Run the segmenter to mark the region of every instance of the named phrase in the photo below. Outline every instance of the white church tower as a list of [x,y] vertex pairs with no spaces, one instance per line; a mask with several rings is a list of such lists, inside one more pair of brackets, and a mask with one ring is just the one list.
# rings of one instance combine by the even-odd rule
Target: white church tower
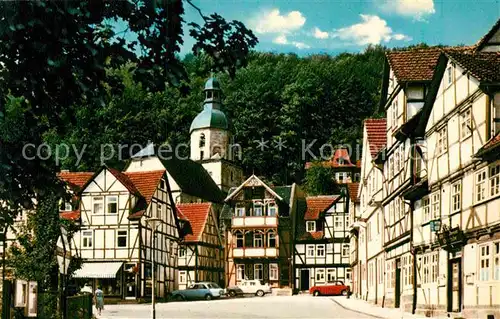
[[215,182],[223,191],[227,192],[231,187],[235,187],[241,184],[243,180],[243,173],[241,168],[233,162],[235,156],[234,151],[240,152],[238,145],[231,145],[231,137],[230,124],[226,116],[221,109],[221,93],[220,85],[216,78],[210,77],[205,84],[204,93],[205,91],[204,109],[196,116],[191,125],[190,130],[190,156],[193,161],[200,162],[210,175]]

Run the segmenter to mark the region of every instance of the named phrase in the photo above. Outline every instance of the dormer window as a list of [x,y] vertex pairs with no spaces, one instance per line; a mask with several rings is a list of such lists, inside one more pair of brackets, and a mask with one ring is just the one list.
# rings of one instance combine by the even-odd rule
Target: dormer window
[[307,232],[315,232],[316,230],[316,222],[314,221],[307,221],[306,224],[306,228]]

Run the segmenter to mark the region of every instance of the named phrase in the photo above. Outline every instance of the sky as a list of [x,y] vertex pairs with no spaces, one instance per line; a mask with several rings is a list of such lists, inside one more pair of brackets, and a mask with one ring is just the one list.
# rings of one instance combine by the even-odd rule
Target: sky
[[[317,53],[337,54],[343,52],[360,52],[369,45],[380,44],[389,47],[401,47],[424,42],[430,45],[445,44],[445,45],[474,44],[488,31],[500,17],[500,0],[191,0],[206,15],[216,12],[228,20],[238,20],[254,31],[259,40],[256,50],[261,51],[285,53],[292,52],[302,56]],[[199,13],[185,1],[185,13],[184,19],[188,22],[202,23]],[[189,53],[194,42],[186,33],[185,42],[181,54]]]

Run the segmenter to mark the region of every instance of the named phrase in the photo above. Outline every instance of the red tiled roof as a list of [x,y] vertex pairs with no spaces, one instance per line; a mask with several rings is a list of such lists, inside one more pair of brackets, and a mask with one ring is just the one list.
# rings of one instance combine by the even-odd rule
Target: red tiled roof
[[127,175],[113,168],[112,168],[107,167],[108,171],[130,191],[131,193],[136,194],[140,194],[139,190],[138,190],[134,184]]
[[495,147],[500,145],[500,133],[497,134],[497,135],[493,137],[482,147],[480,151],[487,151],[494,148]]
[[68,184],[68,186],[72,188],[73,190],[77,191],[83,187],[87,182],[94,174],[93,172],[71,172],[63,171],[59,173],[58,174],[59,178]]
[[60,218],[67,220],[76,220],[80,219],[81,214],[80,210],[73,210],[75,211],[70,211],[60,212]]
[[177,209],[178,216],[180,219],[182,215],[189,223],[191,228],[191,233],[185,235],[184,240],[186,242],[196,242],[200,241],[208,219],[210,215],[211,207],[212,203],[182,203],[176,205]]
[[145,211],[146,210],[140,210],[136,212],[129,215],[128,218],[130,220],[135,220],[139,219],[144,215]]
[[472,75],[480,81],[487,82],[500,82],[500,52],[488,52],[466,53],[460,51],[448,50],[444,50],[447,56],[463,68],[470,72]]
[[319,231],[315,232],[306,232],[302,234],[299,238],[299,240],[318,240],[323,239],[323,231]]
[[328,209],[336,202],[339,197],[338,195],[334,195],[330,196],[321,196],[307,197],[306,199],[307,209],[303,220],[317,220],[320,216],[320,214]]
[[385,146],[387,141],[386,128],[386,118],[382,119],[366,119],[364,122],[365,128],[366,126],[368,145],[372,158],[375,158],[376,154]]
[[136,187],[140,193],[146,200],[148,204],[149,204],[159,184],[159,183],[165,172],[165,170],[155,170],[157,171],[135,172],[126,172],[124,173],[132,183]]
[[[341,168],[344,167],[348,168],[349,167],[361,167],[361,163],[359,160],[354,163],[351,160],[350,155],[348,149],[344,148],[338,148],[340,149],[336,149],[332,157],[329,161],[324,161],[319,163],[319,165],[327,167]],[[307,162],[305,166],[306,170],[312,166],[316,164],[315,163],[309,162]],[[340,163],[340,159],[343,159],[343,164]]]
[[386,53],[387,59],[390,66],[399,82],[424,81],[431,81],[441,52],[439,48],[428,48],[426,49],[419,49],[403,51],[392,51]]
[[348,183],[347,185],[350,198],[351,201],[355,203],[358,202],[359,202],[358,195],[359,183]]

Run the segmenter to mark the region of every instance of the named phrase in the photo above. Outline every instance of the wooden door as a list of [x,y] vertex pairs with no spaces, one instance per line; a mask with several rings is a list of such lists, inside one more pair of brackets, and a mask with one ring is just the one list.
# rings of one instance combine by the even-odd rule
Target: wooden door
[[309,287],[310,276],[309,269],[301,269],[300,272],[300,290],[309,290],[310,286]]
[[461,259],[455,259],[449,261],[448,270],[449,274],[448,287],[448,312],[461,312],[461,305],[462,301],[461,300],[462,278]]

